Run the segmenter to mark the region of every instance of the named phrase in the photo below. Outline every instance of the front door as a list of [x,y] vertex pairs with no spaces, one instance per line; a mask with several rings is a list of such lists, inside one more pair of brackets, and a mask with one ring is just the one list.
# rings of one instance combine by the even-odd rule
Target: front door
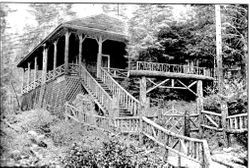
[[102,61],[101,66],[107,68],[108,68],[109,71],[110,65],[110,55],[104,54],[102,54]]

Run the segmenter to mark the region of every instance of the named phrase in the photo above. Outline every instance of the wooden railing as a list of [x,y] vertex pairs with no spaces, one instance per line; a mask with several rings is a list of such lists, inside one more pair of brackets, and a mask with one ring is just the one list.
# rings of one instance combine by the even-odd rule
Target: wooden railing
[[90,112],[89,113],[85,113],[67,102],[65,104],[65,118],[66,120],[70,118],[78,122],[84,123],[89,125],[92,126],[99,128],[108,130],[109,128],[109,121],[107,117],[103,116],[96,115]]
[[81,65],[81,69],[80,76],[82,78],[85,85],[84,85],[90,94],[96,98],[101,105],[101,106],[105,108],[104,110],[108,110],[105,112],[111,112],[112,110],[112,98],[110,96],[102,87],[91,75],[83,65]]
[[139,133],[140,131],[140,117],[136,116],[131,116],[133,117],[115,117],[114,119],[114,123],[115,127],[119,129],[119,131],[126,133]]
[[126,108],[127,109],[134,115],[138,115],[139,114],[140,102],[129,93],[116,81],[112,78],[112,77],[105,69],[101,68],[101,77],[100,77],[103,83],[106,84],[109,89],[116,98],[118,98],[119,104],[122,108]]
[[152,71],[169,72],[178,73],[193,74],[207,76],[209,77],[213,77],[213,70],[208,68],[202,67],[192,66],[188,65],[170,64],[163,63],[149,62],[137,61],[136,70],[143,70]]
[[[65,65],[63,64],[57,67],[56,68],[56,69],[49,71],[46,73],[46,81],[44,82],[48,82],[52,80],[53,80],[59,76],[64,74],[65,72]],[[42,84],[42,77],[40,77],[34,81],[23,87],[23,93],[27,93],[32,90],[36,88]],[[77,64],[69,63],[69,73],[72,74],[78,74],[79,72],[79,65]]]
[[226,118],[227,125],[227,129],[228,131],[243,132],[248,130],[248,114],[246,113],[242,113],[244,114],[240,114],[229,116]]
[[[179,135],[169,131],[160,126],[154,122],[144,117],[142,117],[142,126],[141,130],[144,135],[166,149],[165,157],[167,160],[169,156],[173,156],[173,155],[178,156],[178,166],[180,167],[183,160],[183,158],[190,160],[188,161],[193,161],[191,167],[196,167],[195,164],[199,164],[199,167],[207,168],[211,166],[211,161],[212,163],[211,157],[209,151],[208,145],[206,140],[202,140]],[[172,155],[169,154],[170,151]]]
[[222,114],[217,113],[210,111],[202,110],[201,112],[201,116],[202,120],[200,121],[202,121],[201,126],[205,128],[212,129],[214,130],[221,131],[223,130],[222,125]]
[[100,129],[109,130],[111,126],[112,126],[121,132],[126,133],[141,133],[152,140],[159,145],[166,149],[165,158],[167,163],[169,158],[177,156],[178,160],[178,166],[184,165],[180,162],[185,162],[185,158],[191,166],[187,167],[198,167],[207,168],[211,167],[211,157],[209,151],[208,145],[206,140],[202,140],[191,138],[176,134],[172,132],[165,129],[159,125],[149,119],[145,117],[139,118],[141,117],[113,117],[114,123],[115,124],[110,126],[110,118],[103,116],[93,115],[95,114],[81,112],[81,111],[68,103],[65,103],[65,117],[70,118],[78,122],[84,123]]
[[127,78],[128,72],[128,70],[115,68],[110,68],[102,67],[114,78]]

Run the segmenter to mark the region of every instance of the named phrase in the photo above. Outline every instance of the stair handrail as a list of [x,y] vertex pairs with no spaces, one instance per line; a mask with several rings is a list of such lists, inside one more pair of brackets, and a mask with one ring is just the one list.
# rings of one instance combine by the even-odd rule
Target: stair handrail
[[[207,168],[211,167],[212,160],[210,155],[209,150],[208,144],[206,140],[199,139],[187,137],[182,135],[177,134],[167,130],[146,117],[142,117],[142,124],[141,133],[142,133],[155,142],[167,149],[175,153],[180,157],[182,156],[183,157],[193,161],[200,164],[203,168]],[[186,151],[187,152],[182,152],[185,151],[184,149],[180,149],[180,151],[175,149],[174,148],[167,145],[167,142],[161,142],[160,138],[164,136],[163,134],[164,134],[170,138],[172,137],[179,140],[183,147],[184,148],[185,144],[191,144],[191,143],[195,144],[195,143],[200,145],[201,149],[197,146],[196,149],[197,151],[190,149],[192,147],[186,147]],[[151,135],[147,132],[152,131],[154,135]],[[158,131],[153,130],[154,127]],[[156,135],[156,131],[158,134],[160,135]],[[147,127],[149,124],[150,128],[148,126],[148,130]],[[201,156],[196,156],[198,154]],[[197,150],[202,150],[200,151]]]
[[102,82],[104,82],[110,90],[119,100],[119,105],[120,103],[124,104],[125,102],[125,107],[134,115],[138,115],[139,113],[140,104],[139,100],[138,100],[123,88],[103,67],[101,67],[101,78]]
[[[103,88],[88,71],[81,63],[80,67],[81,67],[80,73],[80,77],[84,79],[86,85],[87,84],[89,88],[90,89],[91,89],[97,98],[104,107],[107,108],[107,109],[110,113],[112,109],[112,98],[110,96]],[[93,86],[98,88],[98,94],[93,87]],[[89,79],[93,82],[89,83],[88,83],[88,79]],[[87,75],[83,76],[83,74],[84,73]]]

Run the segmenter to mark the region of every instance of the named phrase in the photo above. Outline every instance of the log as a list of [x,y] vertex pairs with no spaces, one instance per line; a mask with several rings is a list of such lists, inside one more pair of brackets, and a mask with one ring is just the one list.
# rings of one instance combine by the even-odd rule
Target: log
[[129,70],[128,73],[128,77],[139,77],[143,76],[148,77],[160,77],[175,78],[179,79],[180,78],[202,80],[214,80],[214,78],[212,77],[205,76],[203,75],[189,74],[182,73],[168,72],[153,71],[147,70]]

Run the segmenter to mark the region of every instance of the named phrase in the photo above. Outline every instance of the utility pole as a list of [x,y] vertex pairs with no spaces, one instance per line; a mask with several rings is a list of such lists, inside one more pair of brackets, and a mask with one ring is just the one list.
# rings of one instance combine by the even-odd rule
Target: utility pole
[[[215,5],[215,9],[216,25],[216,53],[217,69],[218,85],[219,95],[223,95],[222,90],[223,92],[223,76],[222,57],[222,46],[221,27],[221,20],[220,5]],[[221,109],[222,118],[221,122],[223,130],[223,134],[226,146],[229,146],[230,144],[230,133],[229,135],[226,131],[227,127],[226,119],[228,115],[228,110],[227,101],[221,97],[220,99],[220,103]]]
[[215,10],[216,26],[216,64],[217,62],[216,72],[217,76],[218,84],[219,93],[222,94],[223,80],[223,75],[222,58],[222,46],[221,29],[221,20],[220,5],[215,5]]

